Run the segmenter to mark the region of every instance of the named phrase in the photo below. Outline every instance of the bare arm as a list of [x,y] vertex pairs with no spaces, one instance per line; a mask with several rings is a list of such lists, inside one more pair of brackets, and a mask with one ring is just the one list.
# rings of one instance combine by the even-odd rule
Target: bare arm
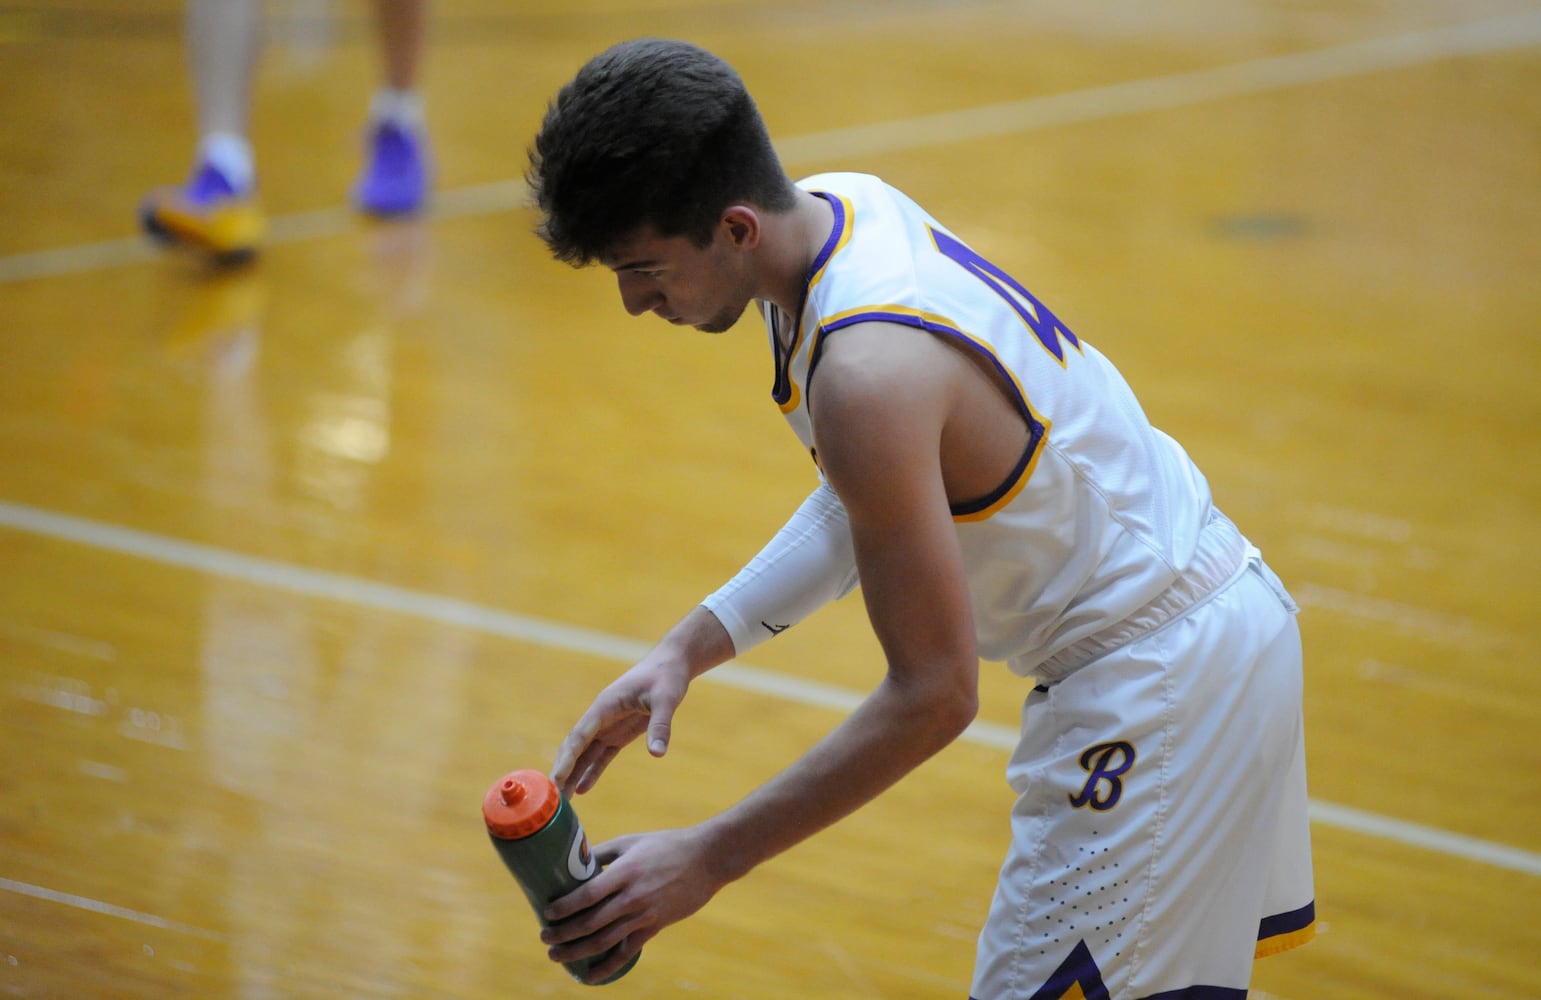
[[854,712],[796,763],[729,809],[691,829],[627,838],[599,848],[606,871],[550,908],[545,916],[558,923],[545,934],[555,960],[566,961],[614,949],[594,973],[597,979],[617,968],[662,928],[694,912],[727,882],[859,808],[950,742],[971,722],[977,707],[977,652],[961,556],[952,524],[939,456],[944,431],[966,372],[950,350],[927,336],[881,326],[845,329],[826,349],[811,402],[821,465],[846,506],[861,583],[872,623],[889,663],[885,679]]
[[973,718],[977,705],[977,650],[962,563],[943,482],[939,452],[955,389],[935,362],[949,350],[915,332],[876,326],[846,329],[827,346],[810,399],[821,466],[847,508],[861,584],[870,619],[887,659],[887,675],[856,711],[798,762],[726,812],[702,824],[726,874],[733,878],[854,811],[955,739]]

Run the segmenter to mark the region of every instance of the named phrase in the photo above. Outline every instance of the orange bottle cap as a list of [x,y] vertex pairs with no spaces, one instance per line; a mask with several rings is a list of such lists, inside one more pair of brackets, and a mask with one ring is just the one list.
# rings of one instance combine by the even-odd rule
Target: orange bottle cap
[[485,796],[483,806],[484,819],[489,832],[502,839],[519,839],[535,834],[545,827],[557,812],[561,799],[558,789],[544,773],[536,770],[518,770],[508,774],[494,783]]

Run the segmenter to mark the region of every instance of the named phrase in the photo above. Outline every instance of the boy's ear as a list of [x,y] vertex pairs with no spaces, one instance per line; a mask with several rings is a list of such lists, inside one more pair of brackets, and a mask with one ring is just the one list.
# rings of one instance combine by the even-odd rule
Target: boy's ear
[[761,221],[758,210],[749,205],[735,204],[727,208],[723,213],[721,220],[722,230],[732,248],[744,250],[752,249],[758,245],[761,237]]

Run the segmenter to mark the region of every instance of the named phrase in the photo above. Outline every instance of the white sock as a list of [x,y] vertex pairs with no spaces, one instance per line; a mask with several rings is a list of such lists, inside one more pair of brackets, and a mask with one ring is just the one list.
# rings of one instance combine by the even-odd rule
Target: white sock
[[238,192],[250,191],[255,179],[253,150],[250,143],[244,136],[229,132],[212,132],[205,135],[199,143],[197,151],[198,163],[213,165]]
[[389,122],[414,133],[421,132],[425,121],[421,95],[414,89],[400,89],[384,86],[376,90],[370,103],[370,121],[375,124]]

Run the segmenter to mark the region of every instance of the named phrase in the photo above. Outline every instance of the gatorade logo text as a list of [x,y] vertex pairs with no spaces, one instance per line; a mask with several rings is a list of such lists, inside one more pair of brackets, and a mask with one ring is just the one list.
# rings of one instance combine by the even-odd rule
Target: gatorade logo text
[[576,835],[568,852],[567,865],[570,874],[576,879],[582,881],[589,879],[597,872],[597,866],[595,860],[590,851],[586,836],[579,830]]
[[1093,745],[1080,756],[1080,766],[1090,774],[1079,794],[1069,796],[1070,805],[1077,808],[1088,806],[1097,811],[1111,810],[1119,802],[1123,788],[1122,776],[1132,768],[1137,757],[1133,745],[1123,740]]

